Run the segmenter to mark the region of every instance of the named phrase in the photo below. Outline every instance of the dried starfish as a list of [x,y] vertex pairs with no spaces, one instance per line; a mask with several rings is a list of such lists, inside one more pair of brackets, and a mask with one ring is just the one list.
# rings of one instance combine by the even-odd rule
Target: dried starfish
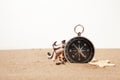
[[115,66],[115,64],[111,64],[110,61],[111,60],[97,60],[95,59],[92,61],[88,63],[94,65],[101,67],[102,68],[108,66]]

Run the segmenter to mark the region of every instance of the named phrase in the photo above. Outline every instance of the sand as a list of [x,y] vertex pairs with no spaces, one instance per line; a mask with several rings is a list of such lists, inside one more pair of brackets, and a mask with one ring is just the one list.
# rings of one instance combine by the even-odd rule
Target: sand
[[102,68],[88,64],[84,64],[70,63],[67,62],[66,64],[62,65],[55,65],[55,63],[48,59],[47,56],[47,52],[51,51],[51,49],[27,49],[23,50],[0,50],[0,80],[120,80],[120,49],[96,49],[95,56],[93,57],[99,60],[104,60],[108,59],[117,66],[112,67],[108,67]]

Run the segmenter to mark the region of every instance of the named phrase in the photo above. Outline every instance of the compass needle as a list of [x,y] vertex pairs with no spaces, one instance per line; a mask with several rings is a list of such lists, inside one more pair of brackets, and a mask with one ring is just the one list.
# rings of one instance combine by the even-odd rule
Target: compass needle
[[73,45],[78,51],[79,49],[74,43]]
[[80,53],[85,59],[86,57],[81,51]]

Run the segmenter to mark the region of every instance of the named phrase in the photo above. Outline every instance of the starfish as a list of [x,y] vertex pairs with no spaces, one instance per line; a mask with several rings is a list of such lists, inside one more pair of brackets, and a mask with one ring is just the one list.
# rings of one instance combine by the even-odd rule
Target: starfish
[[115,64],[111,64],[110,61],[111,60],[97,60],[95,59],[90,62],[89,63],[89,64],[98,66],[102,68],[106,67],[107,66],[115,66]]

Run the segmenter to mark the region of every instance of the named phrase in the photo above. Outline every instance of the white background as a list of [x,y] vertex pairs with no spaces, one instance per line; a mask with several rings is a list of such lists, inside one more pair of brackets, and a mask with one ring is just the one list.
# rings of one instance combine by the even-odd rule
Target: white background
[[52,44],[54,41],[58,41],[58,43],[62,40],[64,39],[68,41],[68,40],[77,35],[73,32],[75,26],[78,24],[82,24],[84,26],[85,30],[82,36],[86,37],[94,43],[95,48],[120,48],[120,0],[0,0],[0,49],[20,49],[41,48],[50,48]]

